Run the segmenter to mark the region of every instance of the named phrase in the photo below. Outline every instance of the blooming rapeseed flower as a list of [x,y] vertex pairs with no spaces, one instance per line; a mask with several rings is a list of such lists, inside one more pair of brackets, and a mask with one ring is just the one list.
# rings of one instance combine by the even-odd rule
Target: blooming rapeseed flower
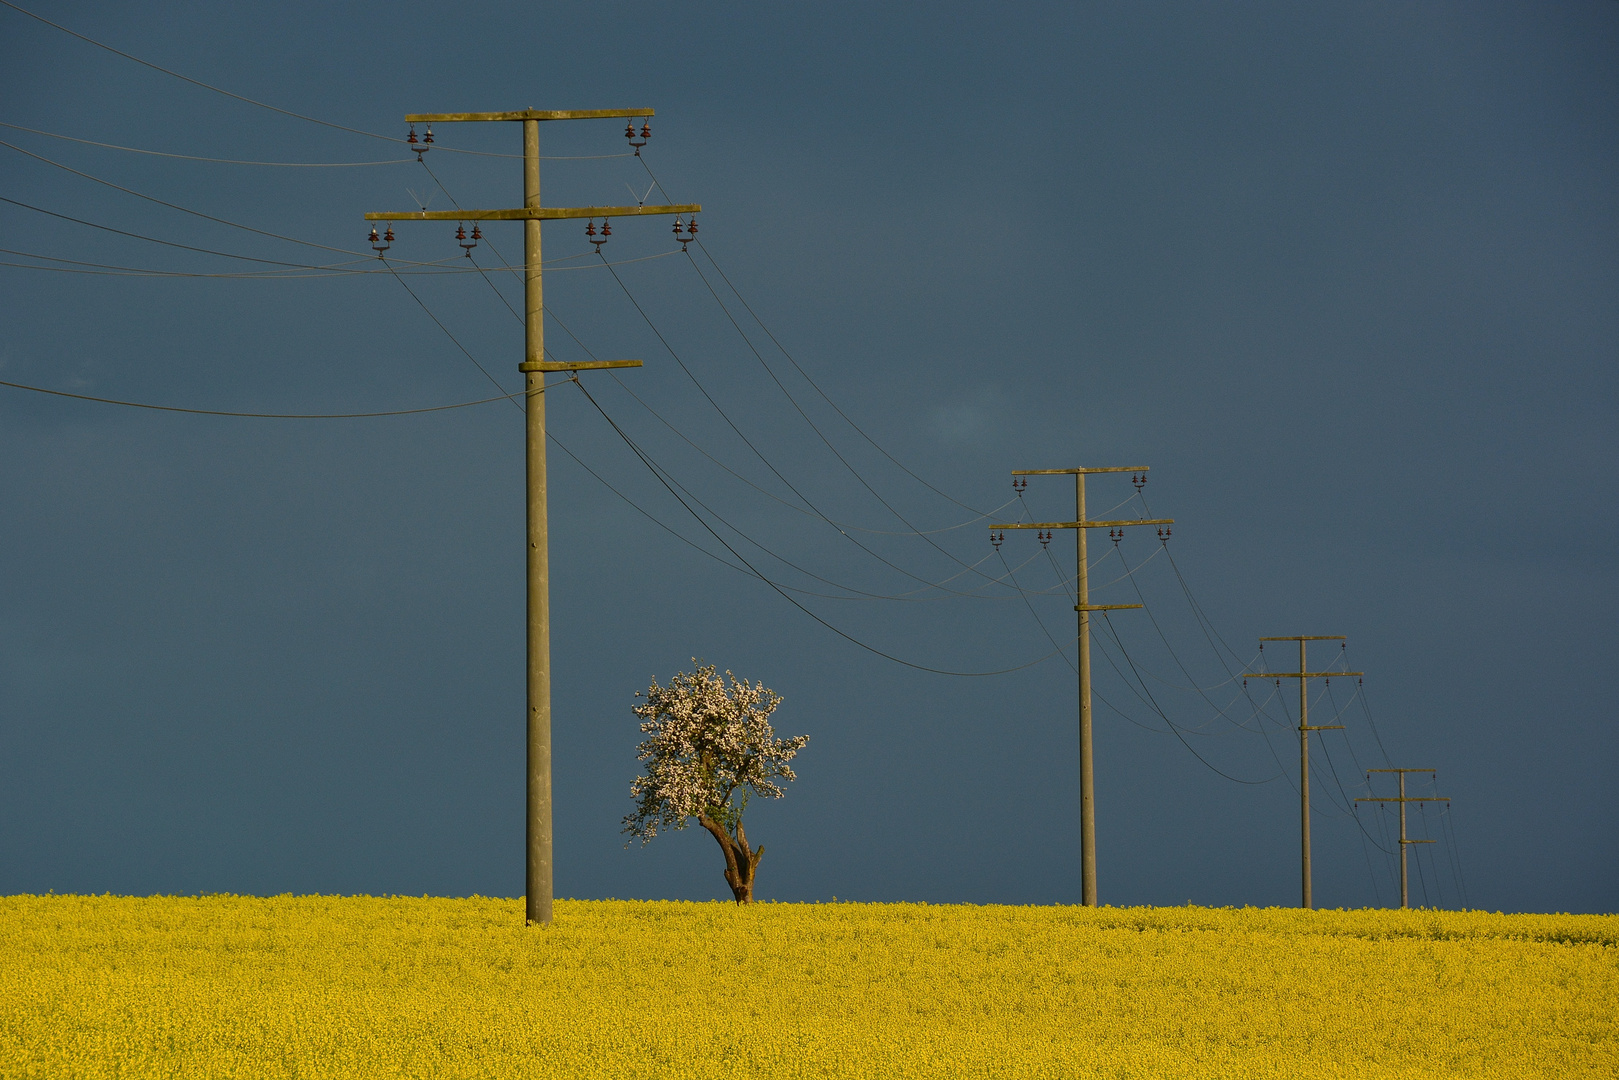
[[0,898],[0,1077],[279,1077],[836,1078],[979,1077],[1056,1078],[1413,1077],[1611,1077],[1619,1073],[1619,917],[1437,912],[847,904],[835,905],[558,901],[552,928],[523,928],[520,899],[13,896]]

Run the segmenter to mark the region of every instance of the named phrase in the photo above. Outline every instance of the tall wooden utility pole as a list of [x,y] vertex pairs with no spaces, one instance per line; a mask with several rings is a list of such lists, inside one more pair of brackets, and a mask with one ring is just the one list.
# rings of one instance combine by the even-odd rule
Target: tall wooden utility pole
[[700,205],[543,208],[540,201],[539,122],[560,120],[651,118],[653,109],[545,111],[531,109],[513,112],[413,114],[405,117],[410,124],[480,121],[521,122],[523,141],[523,206],[517,209],[366,213],[368,221],[459,221],[508,220],[524,222],[526,354],[517,369],[525,375],[527,516],[527,777],[525,898],[527,924],[548,924],[552,921],[553,855],[551,760],[551,692],[544,373],[641,366],[639,361],[548,362],[544,350],[541,230],[542,220],[621,217],[697,213]]
[[1299,670],[1294,673],[1245,673],[1244,678],[1269,678],[1279,680],[1283,678],[1299,678],[1300,746],[1301,845],[1302,908],[1313,908],[1312,883],[1310,802],[1309,793],[1309,732],[1314,731],[1342,729],[1343,725],[1327,725],[1311,726],[1308,722],[1307,679],[1314,678],[1361,676],[1362,672],[1337,671],[1308,672],[1306,660],[1306,642],[1313,640],[1345,640],[1343,636],[1292,636],[1288,637],[1261,637],[1259,641],[1297,641],[1299,646]]
[[1090,612],[1138,608],[1141,604],[1109,605],[1091,605],[1088,596],[1088,563],[1086,530],[1093,528],[1120,528],[1141,525],[1170,525],[1174,519],[1144,519],[1113,521],[1086,521],[1085,478],[1086,474],[1129,472],[1143,474],[1150,470],[1144,467],[1112,467],[1013,471],[1013,476],[1048,475],[1074,475],[1076,511],[1074,520],[1069,522],[1013,523],[990,525],[992,532],[1005,529],[1072,530],[1076,531],[1076,611],[1078,615],[1078,682],[1080,745],[1081,861],[1082,904],[1097,907],[1094,776],[1092,747],[1091,663],[1090,658]]
[[1452,801],[1447,797],[1406,797],[1405,774],[1415,772],[1432,774],[1436,779],[1436,770],[1407,768],[1367,769],[1369,782],[1370,773],[1397,773],[1399,782],[1399,796],[1395,798],[1360,797],[1355,800],[1381,803],[1396,802],[1399,806],[1400,897],[1402,909],[1409,908],[1406,846],[1412,844],[1436,843],[1432,840],[1407,840],[1406,823],[1406,803],[1445,802]]

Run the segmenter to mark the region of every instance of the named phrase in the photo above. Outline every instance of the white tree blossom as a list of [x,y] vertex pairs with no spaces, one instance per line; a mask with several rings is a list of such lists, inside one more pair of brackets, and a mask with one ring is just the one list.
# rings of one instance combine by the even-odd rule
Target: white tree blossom
[[625,831],[647,843],[662,830],[680,830],[694,819],[715,837],[726,857],[726,877],[739,903],[751,902],[753,874],[764,848],[750,849],[741,820],[749,797],[780,798],[785,792],[778,782],[796,779],[789,762],[808,741],[807,735],[777,740],[769,719],[783,699],[760,683],[750,684],[727,671],[722,678],[710,664],[676,674],[666,688],[654,681],[634,710],[645,738],[637,748],[645,770],[630,787],[638,809],[624,819]]

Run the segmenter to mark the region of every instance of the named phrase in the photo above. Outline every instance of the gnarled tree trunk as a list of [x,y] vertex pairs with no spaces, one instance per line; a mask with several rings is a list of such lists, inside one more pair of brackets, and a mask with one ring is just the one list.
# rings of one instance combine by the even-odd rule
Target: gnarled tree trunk
[[698,819],[700,824],[712,834],[721,847],[726,860],[725,877],[732,890],[736,904],[753,903],[753,883],[757,865],[762,857],[764,848],[751,849],[747,841],[742,823],[738,821],[734,837],[707,815],[702,813]]

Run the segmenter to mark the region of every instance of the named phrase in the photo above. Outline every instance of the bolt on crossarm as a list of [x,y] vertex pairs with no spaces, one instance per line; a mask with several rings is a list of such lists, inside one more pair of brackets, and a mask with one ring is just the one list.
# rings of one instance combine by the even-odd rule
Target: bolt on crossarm
[[1268,678],[1278,680],[1285,678],[1299,679],[1300,748],[1301,848],[1302,908],[1313,908],[1310,805],[1309,786],[1309,732],[1342,729],[1343,725],[1308,725],[1307,679],[1361,676],[1362,672],[1342,671],[1308,672],[1306,660],[1307,641],[1328,640],[1345,641],[1344,636],[1316,636],[1261,637],[1259,641],[1297,641],[1299,648],[1299,671],[1292,673],[1244,673],[1243,678]]
[[520,221],[524,222],[525,300],[525,353],[518,370],[525,375],[527,635],[527,787],[525,844],[525,877],[526,923],[548,925],[553,919],[553,840],[550,635],[545,400],[545,373],[642,366],[639,360],[553,362],[545,360],[541,247],[541,222],[546,220],[696,214],[701,205],[542,207],[540,195],[539,123],[559,120],[651,118],[651,108],[560,111],[528,110],[510,112],[410,114],[407,123],[518,122],[523,126],[523,205],[514,209],[366,213],[369,221]]
[[1115,521],[1091,521],[1086,519],[1085,476],[1094,473],[1135,473],[1143,483],[1148,468],[1143,466],[1012,471],[1013,478],[1041,475],[1073,475],[1075,480],[1075,520],[1066,522],[1007,523],[989,526],[992,536],[1005,529],[1033,529],[1041,531],[1042,542],[1049,541],[1051,531],[1073,529],[1076,535],[1076,591],[1080,757],[1081,863],[1082,904],[1093,907],[1098,905],[1096,861],[1094,770],[1092,744],[1092,707],[1090,641],[1090,612],[1139,608],[1141,604],[1095,605],[1089,604],[1087,530],[1097,528],[1122,529],[1129,526],[1173,524],[1173,519],[1142,519]]
[[1407,773],[1426,773],[1436,777],[1436,771],[1431,769],[1402,768],[1368,769],[1368,782],[1372,773],[1398,773],[1399,797],[1384,798],[1372,797],[1357,797],[1356,802],[1396,803],[1399,807],[1399,878],[1402,909],[1409,908],[1407,860],[1407,846],[1413,844],[1436,843],[1432,840],[1407,839],[1406,803],[1450,802],[1449,797],[1406,797],[1405,777]]

